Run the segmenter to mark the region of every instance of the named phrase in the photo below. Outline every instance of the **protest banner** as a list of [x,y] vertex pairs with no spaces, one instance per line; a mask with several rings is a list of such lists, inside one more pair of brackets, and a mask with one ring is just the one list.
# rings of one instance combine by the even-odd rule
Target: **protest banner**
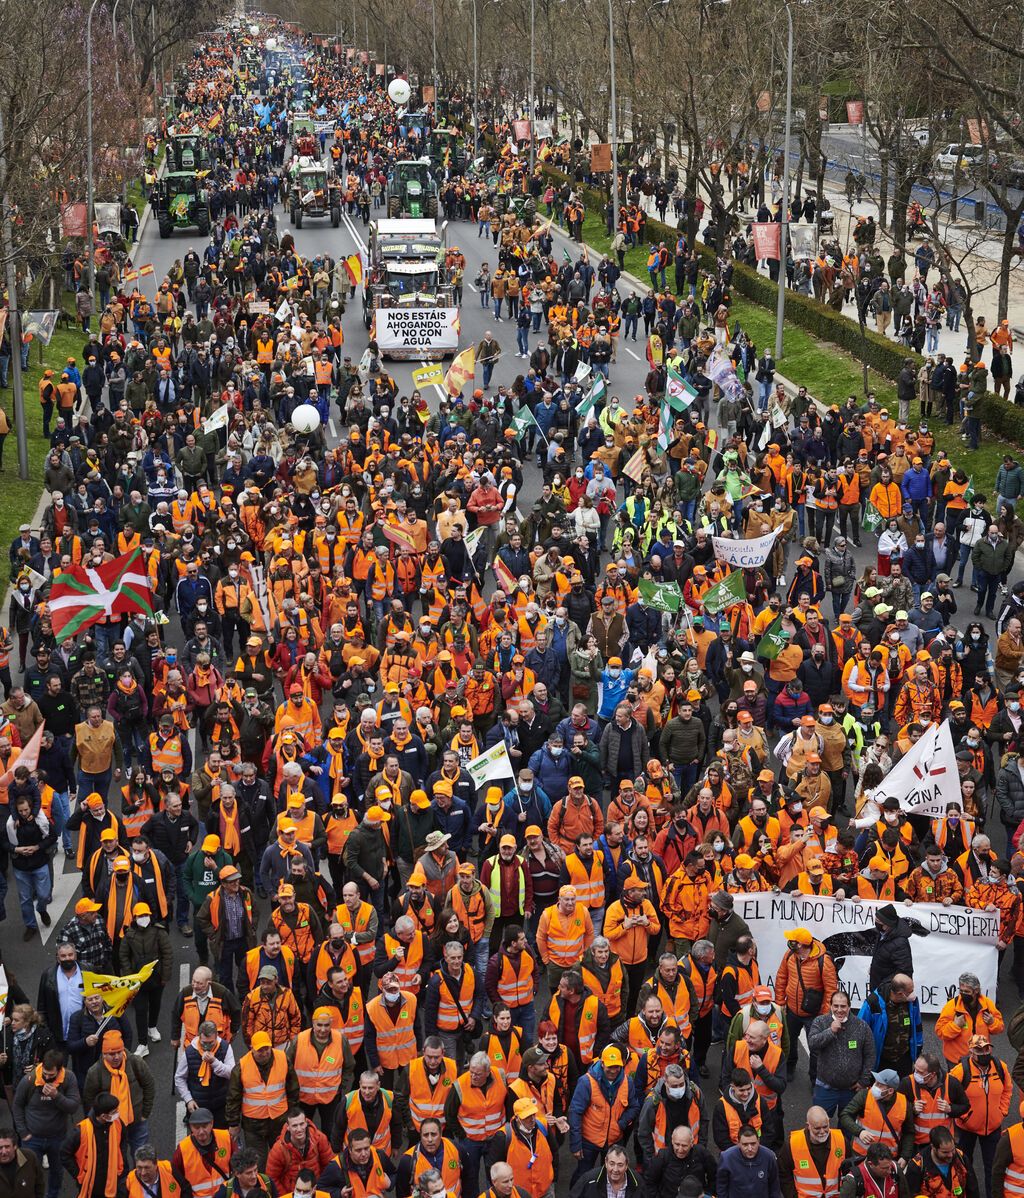
[[[877,909],[885,904],[875,900],[849,901],[826,896],[764,893],[734,895],[734,913],[747,923],[757,943],[761,983],[772,988],[780,962],[787,950],[786,934],[795,927],[805,927],[824,945],[836,964],[840,986],[850,993],[854,1014],[869,995],[868,982],[871,954],[879,936],[874,922]],[[962,970],[975,973],[980,980],[983,993],[995,999],[997,980],[997,942],[1000,924],[1000,912],[918,902],[900,912],[918,921],[929,934],[911,936],[910,945],[913,954],[915,989],[923,1014],[937,1014],[949,998],[957,993],[957,977]]]
[[759,260],[770,259],[778,260],[780,248],[780,233],[781,225],[777,222],[755,222],[751,225],[754,241],[754,253]]
[[862,124],[864,120],[864,104],[862,100],[846,100],[846,110],[848,123],[852,125],[858,126]]
[[515,776],[515,771],[508,753],[505,741],[501,740],[497,744],[466,764],[465,768],[477,788],[494,779],[506,778],[512,780]]
[[736,539],[712,536],[715,557],[735,568],[755,568],[763,565],[772,552],[779,530],[774,531],[758,538]]
[[596,173],[604,173],[612,170],[611,147],[610,143],[597,143],[590,147],[591,172]]
[[817,253],[817,230],[815,225],[794,223],[788,226],[788,234],[790,241],[790,252],[795,260],[811,260],[815,258]]
[[900,759],[874,791],[872,797],[879,806],[889,797],[897,797],[904,812],[935,818],[944,816],[949,802],[963,803],[956,757],[948,720],[939,725],[931,724],[914,746]]
[[379,349],[383,352],[399,350],[420,350],[434,352],[453,352],[458,346],[458,308],[397,307],[393,308],[377,308],[376,313],[376,338]]

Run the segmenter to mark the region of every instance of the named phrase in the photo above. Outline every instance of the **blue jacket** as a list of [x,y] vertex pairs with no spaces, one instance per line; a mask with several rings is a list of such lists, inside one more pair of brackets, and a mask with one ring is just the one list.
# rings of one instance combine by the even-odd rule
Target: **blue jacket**
[[566,798],[568,787],[568,780],[574,768],[574,760],[568,751],[564,750],[558,758],[553,757],[546,743],[530,757],[528,765],[533,772],[537,782],[553,802]]
[[567,716],[557,724],[557,731],[561,734],[566,745],[571,746],[573,737],[577,731],[584,731],[592,743],[597,744],[600,730],[596,720],[588,716],[586,729],[579,729],[573,724],[571,716]]
[[626,694],[635,676],[635,672],[631,669],[623,668],[617,678],[612,678],[607,668],[602,672],[601,681],[603,688],[601,703],[598,714],[601,718],[610,719],[614,716],[616,705],[626,698]]
[[[874,991],[863,1004],[858,1014],[860,1019],[867,1023],[872,1032],[876,1049],[876,1068],[879,1066],[889,1023],[889,1018],[886,999],[889,993],[890,983],[886,982]],[[915,997],[908,1006],[908,1016],[911,1022],[910,1045],[910,1055],[912,1060],[920,1053],[923,1043],[923,1028],[919,1000]]]
[[439,830],[450,835],[449,848],[461,859],[465,859],[465,854],[472,839],[472,830],[469,806],[462,800],[453,796],[451,808],[444,812],[434,803],[433,805],[435,822]]
[[[551,800],[543,788],[535,782],[532,791],[527,794],[513,787],[502,796],[506,811],[515,825],[512,831],[517,834],[517,840],[522,844],[525,839],[525,829],[532,824],[541,826],[545,830],[553,806]],[[520,810],[526,816],[525,820],[519,821]]]
[[924,468],[914,466],[905,472],[901,484],[901,490],[904,497],[909,500],[917,500],[930,499],[932,495],[932,485],[930,476]]
[[[611,1104],[622,1078],[613,1084],[609,1080],[600,1061],[595,1061],[587,1072],[579,1078],[571,1100],[568,1116],[569,1126],[570,1149],[574,1154],[583,1150],[582,1119],[591,1102],[591,1092],[590,1077],[596,1079],[606,1100]],[[633,1078],[629,1077],[627,1082],[628,1088],[628,1099],[627,1108],[618,1123],[622,1131],[621,1141],[625,1142],[627,1130],[636,1119],[641,1109]]]
[[781,1198],[778,1163],[775,1154],[763,1145],[759,1147],[756,1155],[752,1160],[745,1159],[738,1144],[726,1149],[719,1159],[716,1191],[721,1198]]

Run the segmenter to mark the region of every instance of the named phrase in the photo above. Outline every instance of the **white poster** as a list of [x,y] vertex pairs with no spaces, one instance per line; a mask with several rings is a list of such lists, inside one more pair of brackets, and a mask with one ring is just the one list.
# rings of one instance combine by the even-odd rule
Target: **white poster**
[[792,257],[796,260],[809,259],[815,259],[817,251],[817,234],[815,224],[789,223],[788,230]]
[[438,351],[452,351],[457,349],[459,339],[458,322],[459,310],[455,308],[398,307],[394,308],[378,308],[375,313],[376,325],[376,340],[381,352],[408,349]]
[[717,559],[737,568],[753,568],[763,565],[772,552],[778,533],[776,529],[771,533],[761,537],[746,539],[734,539],[719,537],[712,537],[715,555]]
[[944,721],[941,725],[931,725],[907,754],[900,759],[871,796],[880,806],[889,797],[897,797],[904,811],[933,818],[944,816],[947,803],[963,803],[955,753],[948,721]]
[[[823,944],[835,962],[841,987],[850,993],[855,1014],[868,996],[869,961],[878,936],[874,923],[875,912],[883,904],[875,900],[854,901],[815,896],[765,893],[734,895],[736,913],[747,923],[756,941],[762,983],[773,987],[775,974],[786,949],[786,933],[796,927],[805,927]],[[916,902],[910,907],[898,905],[900,914],[917,920],[930,934],[909,938],[914,964],[915,991],[923,1014],[937,1014],[949,998],[957,993],[957,978],[962,971],[974,972],[980,979],[983,993],[996,999],[997,949],[1000,913]]]
[[495,779],[514,778],[515,773],[504,739],[482,754],[468,762],[465,768],[477,787],[481,787],[487,782]]

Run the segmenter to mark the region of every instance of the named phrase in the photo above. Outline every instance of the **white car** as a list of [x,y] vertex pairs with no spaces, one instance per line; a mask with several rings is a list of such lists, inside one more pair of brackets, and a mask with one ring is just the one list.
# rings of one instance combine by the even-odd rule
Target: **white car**
[[986,146],[971,144],[957,144],[953,143],[946,146],[936,157],[936,164],[939,169],[952,172],[959,166],[963,169],[979,164],[986,155]]

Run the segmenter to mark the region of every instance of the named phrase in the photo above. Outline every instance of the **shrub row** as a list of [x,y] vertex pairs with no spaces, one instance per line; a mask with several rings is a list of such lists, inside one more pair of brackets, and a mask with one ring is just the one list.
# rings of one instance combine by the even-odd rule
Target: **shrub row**
[[[867,328],[863,334],[855,321],[813,298],[789,291],[786,301],[786,317],[818,339],[836,346],[884,377],[895,382],[907,357],[913,358],[918,367],[925,358]],[[1024,410],[989,391],[980,405],[980,416],[985,426],[1002,439],[1015,446],[1024,446]],[[735,262],[732,282],[736,291],[755,304],[774,312],[777,304],[777,284],[744,264]],[[649,217],[645,225],[647,242],[674,244],[679,230]],[[576,183],[574,188],[589,209],[603,219],[608,199],[605,193]],[[696,248],[704,266],[714,270],[716,261],[714,251],[699,241]],[[542,170],[556,185],[570,182],[567,175],[546,165]]]

